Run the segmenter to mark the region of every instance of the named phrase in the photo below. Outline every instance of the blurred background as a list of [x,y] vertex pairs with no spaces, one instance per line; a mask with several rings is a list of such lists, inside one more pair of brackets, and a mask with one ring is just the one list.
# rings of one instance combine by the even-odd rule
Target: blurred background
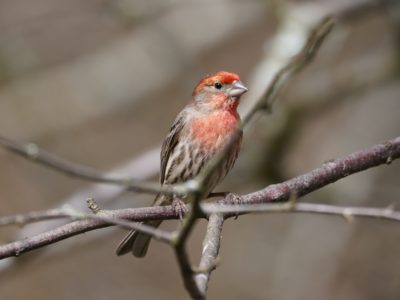
[[[400,131],[400,6],[397,0],[310,1],[224,0],[85,0],[0,0],[0,134],[19,141],[32,141],[49,151],[73,161],[91,166],[110,174],[148,180],[158,180],[160,145],[176,115],[189,100],[193,88],[203,75],[219,70],[238,72],[251,90],[243,99],[240,113],[245,113],[261,93],[275,71],[299,50],[314,22],[329,13],[337,13],[338,22],[313,63],[295,79],[275,104],[272,113],[261,115],[246,129],[243,149],[235,168],[217,190],[246,193],[303,173],[327,161],[397,136]],[[351,222],[339,217],[299,214],[246,215],[225,223],[220,254],[221,263],[211,276],[208,299],[396,299],[400,298],[400,236],[399,223],[358,218]],[[0,261],[0,296],[1,300],[28,299],[188,299],[172,251],[164,244],[153,242],[146,259],[114,256],[114,248],[126,232],[120,229],[110,228],[84,234],[26,254],[19,258]],[[150,205],[152,196],[124,192],[121,188],[87,183],[49,170],[0,149],[0,214],[4,215],[56,207],[65,204],[84,210],[87,197],[94,197],[103,209]],[[400,164],[395,161],[392,165],[379,167],[345,179],[303,199],[307,201],[345,205],[384,206],[399,203],[400,185]],[[22,227],[0,228],[0,240],[3,244],[53,228],[62,222],[48,222]],[[199,258],[205,223],[199,222],[189,246],[194,263]],[[173,230],[178,224],[170,220],[163,228]]]

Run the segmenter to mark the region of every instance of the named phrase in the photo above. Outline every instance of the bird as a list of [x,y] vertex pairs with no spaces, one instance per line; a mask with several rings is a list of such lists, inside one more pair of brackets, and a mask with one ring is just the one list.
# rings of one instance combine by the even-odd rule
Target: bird
[[[200,173],[207,163],[223,151],[238,130],[239,136],[231,146],[224,161],[212,176],[206,188],[206,195],[210,193],[232,168],[239,154],[243,134],[240,128],[241,120],[237,110],[241,96],[249,90],[242,82],[236,73],[224,71],[218,71],[201,79],[194,89],[191,100],[177,116],[166,137],[161,148],[160,181],[161,185],[171,185],[185,182],[193,178]],[[132,230],[120,243],[116,250],[118,256],[131,252],[135,257],[144,257],[147,252],[151,238],[151,236]],[[173,196],[159,193],[155,199],[152,206],[168,205],[186,201]],[[162,220],[152,220],[143,222],[150,226],[157,227],[161,224]]]

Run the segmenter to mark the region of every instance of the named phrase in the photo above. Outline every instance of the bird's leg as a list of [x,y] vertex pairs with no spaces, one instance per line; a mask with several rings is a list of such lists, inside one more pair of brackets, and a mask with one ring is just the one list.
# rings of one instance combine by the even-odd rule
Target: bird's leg
[[172,202],[172,207],[174,208],[175,212],[179,217],[179,218],[182,222],[184,216],[188,211],[187,207],[186,207],[185,203],[182,199],[175,197]]

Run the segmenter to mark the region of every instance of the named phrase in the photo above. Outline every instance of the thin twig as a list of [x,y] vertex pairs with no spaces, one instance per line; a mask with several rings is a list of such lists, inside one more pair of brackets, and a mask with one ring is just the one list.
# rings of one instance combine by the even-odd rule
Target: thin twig
[[213,214],[220,213],[227,217],[234,215],[238,215],[252,213],[308,213],[323,214],[338,215],[350,219],[353,217],[363,217],[383,219],[400,222],[400,211],[395,211],[393,205],[385,208],[373,207],[357,207],[343,206],[303,202],[295,203],[287,202],[285,203],[268,203],[248,205],[238,205],[232,206],[228,205],[224,206],[212,204],[206,205],[204,207],[204,211],[208,214]]
[[162,230],[142,223],[138,223],[129,221],[111,216],[107,211],[102,211],[96,214],[86,214],[78,212],[71,212],[71,218],[76,219],[91,219],[104,222],[110,225],[116,225],[123,228],[131,230],[135,230],[146,234],[159,241],[167,243],[172,245],[173,240],[172,235],[168,232]]
[[0,225],[23,224],[46,220],[59,218],[69,218],[78,220],[37,235],[15,242],[0,246],[0,259],[13,256],[18,256],[26,252],[31,251],[85,232],[114,225],[120,226],[124,228],[138,230],[146,233],[163,242],[172,243],[172,235],[167,232],[137,223],[133,223],[125,220],[138,221],[157,219],[161,216],[166,219],[174,219],[178,218],[173,207],[151,207],[147,208],[126,209],[109,211],[102,211],[96,215],[80,213],[70,208],[64,208],[60,209],[56,212],[53,210],[42,211],[16,215],[12,216],[0,217]]
[[0,217],[0,226],[15,225],[24,225],[30,223],[39,222],[43,221],[56,219],[69,218],[70,216],[66,213],[64,209],[56,208],[58,209],[52,209],[40,211],[33,211],[26,213],[22,213],[14,215]]
[[[106,214],[107,216],[121,219],[125,219],[138,222],[150,220],[166,220],[179,218],[172,206],[153,206],[149,207],[129,208],[114,210],[101,210],[101,212]],[[51,209],[40,211],[36,211],[7,216],[0,217],[0,226],[17,225],[23,225],[31,223],[46,221],[55,219],[70,218],[71,216],[70,211],[66,210],[65,208]]]
[[72,162],[39,148],[36,144],[30,143],[19,143],[0,135],[0,146],[21,156],[69,176],[75,177],[93,182],[109,184],[123,186],[132,191],[155,194],[161,193],[175,195],[185,195],[188,191],[184,184],[178,185],[168,185],[160,186],[160,184],[156,183],[134,180],[130,178],[118,178],[107,176],[95,169],[90,167]]
[[318,23],[311,32],[305,44],[299,53],[293,57],[291,61],[281,69],[278,72],[274,77],[271,83],[267,88],[256,104],[244,118],[244,123],[247,124],[257,111],[262,110],[270,110],[273,103],[279,94],[295,75],[300,72],[303,68],[313,60],[323,42],[332,29],[335,23],[335,19],[331,16],[327,16]]

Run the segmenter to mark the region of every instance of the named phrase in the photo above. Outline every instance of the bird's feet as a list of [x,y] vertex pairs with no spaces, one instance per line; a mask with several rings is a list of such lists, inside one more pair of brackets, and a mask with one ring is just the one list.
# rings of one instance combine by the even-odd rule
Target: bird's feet
[[[223,197],[222,201],[220,202],[222,205],[233,206],[238,206],[242,203],[242,199],[243,200],[241,196],[237,194],[229,192],[214,192],[208,194],[207,198],[222,197]],[[240,213],[236,213],[235,218],[236,219],[238,218],[239,214]]]
[[242,200],[242,197],[236,193],[226,192],[224,195],[224,199],[222,200],[223,204],[228,205],[237,205],[241,204]]
[[174,208],[175,212],[179,217],[179,218],[182,222],[183,218],[188,211],[188,209],[185,203],[182,199],[178,198],[174,198],[174,199],[172,202],[172,207]]
[[219,197],[223,198],[222,203],[228,205],[237,205],[241,203],[242,199],[243,198],[239,195],[235,193],[227,192],[213,192],[208,194],[207,199],[212,198]]
[[[229,193],[225,193],[225,196],[222,202],[223,205],[236,206],[240,207],[239,206],[242,202],[242,198],[240,195],[233,193],[227,192]],[[235,219],[237,219],[239,215],[238,211],[237,213],[236,211]]]

